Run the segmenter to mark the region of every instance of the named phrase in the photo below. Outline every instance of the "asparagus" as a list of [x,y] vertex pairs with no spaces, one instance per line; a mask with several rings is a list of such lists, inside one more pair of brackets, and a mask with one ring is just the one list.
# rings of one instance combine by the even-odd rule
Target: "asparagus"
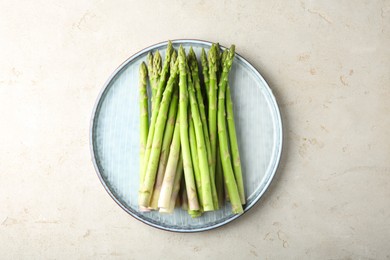
[[[224,190],[225,200],[228,202],[230,202],[229,194],[226,186],[226,182],[224,182]],[[222,168],[222,164],[221,162],[221,166]]]
[[145,151],[146,146],[149,127],[148,116],[148,107],[147,84],[147,75],[148,75],[145,63],[142,62],[139,69],[139,85],[140,119],[140,185],[142,185],[144,176],[142,172],[141,167],[143,162]]
[[202,71],[204,84],[205,85],[206,95],[206,96],[208,100],[209,86],[209,81],[210,83],[209,76],[209,70],[207,56],[205,51],[202,47],[201,56]]
[[224,50],[221,54],[220,61],[221,64],[219,65],[221,66],[220,69],[220,74],[222,74],[223,70],[223,64],[225,61],[228,53],[227,49],[225,52]]
[[211,148],[211,164],[215,173],[215,165],[217,149],[217,74],[216,76],[217,70],[217,53],[216,46],[214,43],[208,53],[209,69],[210,83],[209,88],[209,92],[208,115],[208,123],[210,140]]
[[[153,58],[153,68],[154,66],[153,73],[153,77],[154,77],[156,82],[155,87],[155,91],[157,94],[157,88],[158,90],[160,76],[162,72],[162,58],[159,51],[157,50],[154,55]],[[168,46],[167,51],[171,51],[169,49],[169,43]]]
[[183,164],[182,155],[180,154],[179,160],[176,171],[174,182],[174,184],[171,197],[170,206],[170,212],[172,212],[176,205],[178,200],[180,201],[179,193],[181,180],[183,175]]
[[194,126],[193,122],[192,115],[193,114],[189,113],[189,138],[191,154],[193,166],[195,177],[196,185],[198,193],[199,205],[202,210],[203,205],[203,201],[201,183],[201,175],[199,165],[199,160],[197,148],[197,144]]
[[169,203],[169,207],[167,208],[160,208],[160,212],[168,213],[172,213],[174,209],[178,198],[179,198],[178,193],[179,193],[180,185],[183,173],[183,164],[182,157],[180,154],[179,159],[179,161],[178,161],[174,179],[173,186]]
[[[141,179],[143,181],[148,165],[150,155],[151,151],[156,122],[159,111],[160,104],[162,96],[168,76],[171,56],[173,49],[171,42],[169,42],[167,47],[165,61],[159,78],[159,82],[157,90],[153,103],[154,103],[152,113],[146,147],[143,164],[142,165]],[[141,198],[141,190],[143,185],[140,185],[140,191],[139,198]]]
[[223,172],[220,155],[219,149],[219,145],[217,142],[217,153],[216,164],[215,183],[217,193],[218,201],[220,208],[224,203],[224,189]]
[[152,107],[153,109],[153,104],[156,96],[159,82],[159,77],[162,69],[161,64],[162,61],[161,56],[158,50],[157,50],[153,56],[150,52],[147,57],[148,61],[148,67],[150,79],[150,83],[152,92],[152,99],[151,97],[152,103]]
[[[208,54],[202,48],[201,59],[203,76],[207,97],[203,99],[197,59],[192,47],[186,58],[184,48],[180,46],[178,59],[170,41],[169,42],[163,67],[161,64],[161,57],[158,51],[148,54],[147,59],[148,66],[143,62],[140,67],[139,95],[140,115],[140,178],[139,205],[141,210],[147,210],[148,206],[153,209],[160,207],[160,212],[171,213],[177,203],[180,181],[184,183],[187,198],[183,198],[183,208],[187,207],[188,214],[192,217],[199,217],[203,211],[215,210],[223,204],[224,190],[231,203],[233,213],[242,213],[245,202],[245,195],[233,111],[233,107],[228,79],[234,56],[234,46],[221,53],[218,44],[213,44]],[[151,90],[151,101],[148,105],[147,94]],[[149,78],[151,88],[147,89],[147,74]],[[148,113],[152,113],[149,124]]]
[[150,208],[154,209],[158,209],[158,202],[165,172],[167,165],[168,158],[170,151],[170,147],[174,131],[177,114],[178,106],[178,90],[177,86],[178,82],[176,81],[175,91],[172,97],[168,114],[168,117],[164,133],[158,169],[155,185],[153,192],[152,197],[150,204]]
[[231,203],[233,213],[242,213],[243,210],[240,197],[232,167],[229,151],[228,143],[228,139],[226,127],[225,106],[225,101],[226,87],[228,79],[228,74],[231,68],[234,56],[234,50],[236,46],[232,45],[227,55],[223,65],[223,71],[221,75],[221,79],[219,83],[218,102],[218,130],[219,146],[222,164],[225,180],[226,185]]
[[[147,61],[147,71],[149,76],[149,80],[151,89],[153,89],[152,85],[153,86],[155,82],[155,81],[153,77],[153,56],[152,52],[149,52],[146,59]],[[152,94],[151,93],[153,99],[153,92]]]
[[216,68],[217,78],[217,82],[219,82],[220,78],[221,64],[222,66],[221,61],[221,52],[219,43],[217,43],[215,44],[216,58]]
[[[147,207],[150,202],[154,184],[155,182],[158,164],[159,159],[162,145],[161,139],[162,139],[166,123],[169,106],[177,77],[178,77],[178,59],[176,62],[171,64],[170,76],[166,86],[158,113],[155,125],[155,131],[153,137],[152,147],[143,185],[140,194],[140,205]],[[156,99],[155,105],[157,110],[159,104],[158,104]],[[153,114],[156,112],[153,110]]]
[[[226,187],[226,186],[223,179],[223,171],[222,167],[220,154],[219,149],[219,145],[217,141],[217,148],[216,177],[216,184],[219,202],[223,203],[224,199],[224,197],[226,201],[230,201]],[[220,80],[221,76],[223,69],[223,64],[226,58],[228,51],[227,50],[221,52],[220,59],[219,78]]]
[[193,218],[200,217],[202,214],[203,213],[199,210],[188,210],[188,214]]
[[[171,196],[177,167],[180,155],[180,128],[179,117],[177,117],[176,120],[172,143],[170,149],[167,165],[165,173],[163,180],[160,195],[159,193],[158,206],[160,208],[169,208],[169,205]],[[179,112],[180,114],[180,109]]]
[[[214,210],[214,206],[212,194],[210,171],[209,170],[209,164],[203,131],[202,123],[200,117],[198,104],[195,95],[195,91],[192,80],[190,74],[187,75],[188,85],[188,89],[190,101],[190,105],[192,117],[194,124],[196,138],[197,144],[199,161],[199,165],[201,176],[202,200],[203,198],[202,204],[204,211],[210,211]],[[189,71],[188,65],[187,70]]]
[[188,134],[188,99],[187,80],[186,57],[185,52],[182,46],[180,46],[178,55],[180,76],[179,85],[180,91],[179,97],[180,123],[180,134],[183,162],[184,173],[188,198],[188,204],[190,210],[199,210],[199,205],[194,178],[191,156]]
[[236,131],[235,126],[233,109],[233,105],[230,92],[230,86],[227,82],[226,95],[226,107],[227,113],[226,115],[227,119],[228,131],[229,135],[231,152],[232,156],[232,160],[235,177],[238,189],[240,195],[241,203],[244,205],[246,202],[245,195],[241,165],[239,151]]
[[198,104],[199,110],[205,142],[208,162],[209,164],[209,170],[211,190],[212,191],[213,205],[216,211],[219,207],[218,202],[218,198],[215,183],[215,163],[212,158],[211,145],[208,131],[206,114],[205,112],[205,108],[202,96],[200,84],[199,73],[197,58],[195,53],[191,47],[189,51],[188,63],[190,68],[193,84],[195,88],[196,95],[196,99]]

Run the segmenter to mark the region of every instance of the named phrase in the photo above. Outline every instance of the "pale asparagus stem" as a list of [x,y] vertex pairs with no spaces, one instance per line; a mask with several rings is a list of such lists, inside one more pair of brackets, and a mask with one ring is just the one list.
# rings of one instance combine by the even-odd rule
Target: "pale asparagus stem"
[[179,156],[179,162],[178,162],[174,180],[173,187],[169,204],[169,207],[167,208],[160,208],[160,212],[168,213],[172,213],[177,203],[177,198],[179,198],[178,193],[179,193],[180,185],[183,173],[183,167],[182,156]]
[[[139,69],[139,88],[140,122],[140,186],[142,185],[144,177],[142,173],[142,165],[144,157],[147,140],[148,132],[149,128],[148,115],[148,107],[147,84],[147,75],[148,75],[146,66],[144,62],[142,62]],[[143,207],[141,210],[145,210]]]
[[[211,185],[211,180],[209,168],[209,164],[203,131],[202,123],[200,118],[198,104],[195,95],[195,91],[192,80],[189,73],[187,78],[188,86],[188,90],[190,101],[190,105],[192,117],[194,123],[195,133],[197,143],[199,162],[199,166],[201,175],[200,180],[201,178],[202,198],[203,198],[202,205],[204,211],[210,211],[214,210],[214,206]],[[188,72],[189,70],[188,66],[187,68]]]
[[177,117],[176,120],[175,128],[171,145],[167,165],[166,170],[164,176],[158,201],[158,208],[169,208],[170,199],[172,192],[175,175],[180,155],[180,128],[179,117]]
[[[147,141],[143,164],[142,165],[142,169],[141,176],[145,176],[148,165],[150,155],[151,151],[156,122],[160,106],[161,99],[164,91],[169,72],[170,61],[173,48],[171,42],[169,42],[167,47],[165,60],[159,79],[158,89],[153,102],[154,103],[152,113]],[[139,199],[141,198],[141,190],[143,185],[140,185]],[[140,206],[142,206],[140,202],[139,200]],[[154,57],[156,57],[156,53],[155,55]]]
[[178,204],[180,205],[181,204],[176,202],[178,201],[178,198],[180,203],[180,197],[177,195],[179,195],[180,185],[183,174],[183,164],[182,157],[180,154],[178,165],[176,171],[173,189],[171,199],[170,205],[171,211],[172,212],[175,206]]
[[175,91],[172,97],[169,110],[167,122],[165,129],[164,134],[161,152],[159,162],[158,170],[155,184],[150,204],[150,208],[156,210],[158,207],[158,200],[160,195],[161,187],[163,180],[167,164],[170,148],[171,143],[174,131],[178,107],[178,89],[175,85]]
[[183,158],[184,178],[185,178],[189,209],[194,210],[199,210],[199,205],[193,171],[192,164],[190,148],[189,144],[188,131],[188,96],[187,83],[186,56],[184,50],[182,46],[180,46],[178,55],[180,75],[179,86],[180,90],[179,95],[180,124],[180,134],[182,153]]
[[189,137],[191,154],[195,176],[195,179],[198,193],[199,203],[201,210],[202,210],[203,205],[203,201],[201,183],[201,175],[199,165],[199,160],[197,148],[197,144],[194,126],[191,111],[189,114]]
[[230,86],[227,82],[226,97],[227,123],[230,142],[230,146],[232,155],[232,160],[234,173],[238,189],[240,196],[241,202],[243,205],[246,203],[244,187],[240,159],[238,144],[236,131],[235,126],[233,109],[233,105],[230,92]]
[[214,43],[208,53],[210,83],[209,88],[209,92],[208,115],[208,121],[209,133],[211,148],[211,160],[214,173],[215,171],[215,165],[217,149],[217,63],[217,55],[216,46]]
[[[177,77],[178,77],[178,61],[174,62],[173,59],[170,70],[170,76],[166,86],[158,113],[158,116],[155,125],[155,131],[153,137],[152,147],[143,185],[140,194],[140,205],[145,207],[149,205],[155,181],[161,149],[163,135],[166,123],[169,106]],[[157,101],[155,105],[157,109]]]
[[209,72],[207,56],[205,51],[202,47],[201,58],[202,71],[204,84],[205,85],[206,95],[206,96],[208,100],[209,86],[209,81],[210,83],[209,76]]
[[216,168],[215,181],[218,199],[219,206],[222,207],[224,203],[224,196],[225,198],[224,190],[223,171],[221,161],[219,150],[219,145],[217,142],[217,149]]
[[225,179],[226,187],[228,191],[233,213],[242,213],[243,210],[240,197],[235,179],[230,157],[228,143],[228,139],[226,125],[226,120],[225,101],[226,87],[228,79],[228,74],[230,70],[233,60],[234,56],[234,45],[230,48],[226,59],[223,65],[223,72],[221,75],[221,80],[219,84],[218,101],[218,130],[219,146],[223,170]]
[[205,108],[202,96],[200,84],[199,73],[197,58],[195,53],[191,46],[188,56],[188,63],[190,67],[192,78],[193,84],[195,88],[196,95],[196,99],[198,104],[202,125],[205,142],[208,162],[209,166],[210,182],[212,194],[214,210],[217,210],[219,207],[218,203],[218,199],[215,181],[215,162],[213,162],[212,157],[211,147],[209,135],[208,130]]

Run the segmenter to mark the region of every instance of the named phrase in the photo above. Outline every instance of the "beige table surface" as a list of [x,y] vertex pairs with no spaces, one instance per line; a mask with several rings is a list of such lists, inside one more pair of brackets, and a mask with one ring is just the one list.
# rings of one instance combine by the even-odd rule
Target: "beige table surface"
[[[0,107],[2,123],[0,129],[0,259],[165,259],[207,258],[212,259],[390,259],[390,211],[390,1],[186,1],[157,1],[153,3],[138,1],[4,1],[0,2]],[[255,65],[268,81],[279,103],[284,124],[285,141],[281,165],[271,186],[259,203],[247,214],[235,222],[213,231],[194,234],[179,234],[160,231],[135,220],[118,207],[105,191],[95,174],[89,151],[89,125],[92,108],[104,82],[118,65],[135,52],[154,43],[177,38],[192,38],[219,41],[222,45],[236,44],[238,52]]]

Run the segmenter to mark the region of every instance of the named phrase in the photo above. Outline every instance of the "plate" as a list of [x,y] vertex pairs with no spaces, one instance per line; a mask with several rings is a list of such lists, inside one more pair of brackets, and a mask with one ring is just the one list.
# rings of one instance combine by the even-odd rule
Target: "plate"
[[[140,62],[145,61],[148,52],[158,50],[164,58],[167,42],[162,42],[149,47],[133,55],[115,70],[103,87],[93,110],[90,132],[90,137],[92,160],[101,183],[112,198],[120,207],[132,216],[141,221],[154,227],[166,230],[180,232],[193,232],[209,230],[226,224],[241,216],[232,214],[228,203],[221,210],[204,213],[200,218],[191,218],[184,210],[178,209],[171,215],[154,212],[140,212],[137,205],[139,185],[139,113],[138,90],[138,74]],[[232,98],[234,105],[234,113],[244,181],[247,198],[247,203],[244,208],[245,213],[260,199],[269,185],[276,171],[281,154],[282,146],[282,126],[280,114],[277,104],[270,88],[258,71],[247,61],[241,56],[236,54],[229,78]],[[177,50],[181,43],[187,52],[192,45],[199,61],[201,48],[210,49],[211,42],[196,40],[174,40],[173,45]]]

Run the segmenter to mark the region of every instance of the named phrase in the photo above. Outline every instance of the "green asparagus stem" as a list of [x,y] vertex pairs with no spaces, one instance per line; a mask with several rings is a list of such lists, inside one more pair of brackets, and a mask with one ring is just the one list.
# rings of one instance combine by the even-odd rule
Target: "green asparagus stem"
[[226,91],[226,87],[228,80],[228,74],[231,68],[234,56],[234,50],[235,48],[233,44],[231,48],[230,48],[225,61],[223,65],[223,71],[221,75],[221,79],[219,83],[218,102],[218,129],[219,145],[222,164],[225,180],[226,185],[231,203],[233,213],[242,213],[243,211],[242,205],[233,170],[229,150],[228,143],[228,139],[226,125],[225,97]]
[[139,87],[140,121],[140,185],[142,185],[144,177],[142,170],[142,165],[144,157],[146,146],[148,133],[149,129],[148,114],[148,107],[147,84],[147,75],[148,75],[145,63],[142,62],[139,69]]
[[188,101],[187,78],[187,73],[186,64],[187,64],[185,52],[182,46],[180,46],[178,55],[180,76],[179,85],[180,90],[179,94],[180,126],[180,134],[181,144],[183,159],[183,164],[186,187],[188,198],[188,204],[190,210],[199,210],[199,203],[198,201],[192,163],[190,148],[188,134]]
[[[230,201],[226,187],[225,183],[223,179],[223,172],[220,154],[219,149],[219,145],[217,142],[217,152],[216,173],[216,182],[218,197],[219,202],[223,203],[226,199],[226,201]],[[228,52],[228,50],[221,52],[220,64],[219,73],[219,79],[221,79],[221,75],[223,70],[223,64],[226,58],[226,56]]]
[[[187,75],[188,88],[190,103],[191,112],[194,124],[196,138],[197,144],[199,161],[199,165],[201,176],[202,200],[203,198],[202,204],[204,211],[210,211],[214,210],[214,206],[212,194],[211,184],[211,180],[209,168],[209,164],[208,160],[207,153],[203,131],[202,123],[200,118],[199,109],[192,80],[190,74]],[[188,72],[189,70],[188,66],[187,68]]]
[[224,182],[224,189],[225,201],[230,202],[229,194],[226,186],[226,182]]
[[[142,169],[141,176],[145,176],[148,165],[150,155],[151,151],[156,122],[159,111],[161,99],[164,91],[169,72],[169,68],[170,64],[171,56],[173,49],[171,42],[169,42],[167,47],[165,61],[160,75],[158,87],[153,103],[154,103],[152,113],[146,147],[143,164],[142,165]],[[141,191],[143,185],[140,185],[140,193]],[[156,60],[157,51],[154,57]],[[141,197],[139,193],[139,200]]]
[[168,158],[170,151],[170,147],[174,131],[178,108],[178,86],[177,88],[178,81],[176,81],[174,87],[175,89],[170,105],[167,122],[165,128],[163,140],[158,169],[155,186],[152,194],[152,198],[150,204],[150,208],[156,210],[158,207],[158,202],[163,181],[167,165]]
[[217,194],[219,206],[222,207],[224,203],[224,197],[225,197],[224,193],[224,189],[223,172],[221,161],[219,149],[219,145],[217,142],[217,151],[216,166],[215,183]]
[[209,70],[207,56],[205,51],[204,48],[202,48],[201,57],[202,71],[204,84],[205,86],[207,100],[208,100],[209,90],[209,84],[210,80],[209,79]]
[[182,157],[180,154],[179,158],[179,162],[178,162],[176,171],[173,184],[173,188],[171,194],[171,196],[168,208],[160,208],[160,212],[168,213],[172,213],[174,209],[178,198],[179,198],[178,193],[179,193],[180,185],[183,173],[183,164]]
[[210,182],[211,188],[214,208],[215,210],[219,209],[217,192],[215,184],[215,163],[212,159],[212,155],[211,146],[208,129],[205,108],[202,96],[200,84],[198,63],[196,55],[192,48],[190,48],[188,56],[188,62],[190,69],[192,77],[193,84],[195,88],[196,95],[196,99],[198,104],[199,110],[205,142],[206,147],[207,157],[209,165]]
[[209,69],[210,83],[209,88],[209,92],[208,115],[208,121],[209,133],[211,148],[211,165],[213,168],[213,172],[215,172],[215,167],[217,148],[217,73],[217,53],[216,46],[214,43],[208,53]]
[[194,125],[191,112],[189,114],[189,138],[191,154],[193,166],[195,177],[196,185],[198,193],[199,205],[202,210],[203,207],[203,203],[201,179],[201,175],[199,165],[199,160],[197,148],[197,144],[195,132]]
[[242,173],[241,166],[239,151],[236,131],[235,126],[233,109],[233,105],[230,92],[230,86],[227,82],[226,97],[227,123],[230,142],[230,148],[231,148],[233,168],[238,189],[240,195],[241,203],[244,205],[246,202]]
[[[166,123],[169,106],[177,77],[178,77],[178,59],[171,67],[170,76],[166,86],[158,113],[155,125],[155,131],[153,137],[152,147],[143,185],[140,194],[140,205],[145,207],[149,205],[156,177],[158,162],[160,155],[162,144],[162,139]],[[156,110],[158,106],[157,99],[155,104]]]
[[202,214],[203,213],[199,210],[188,210],[188,214],[193,218],[200,217]]
[[[160,195],[159,193],[158,206],[160,208],[164,208],[169,209],[170,200],[172,193],[173,187],[177,166],[179,161],[180,153],[180,128],[179,117],[177,117],[176,120],[174,133],[173,138],[170,149],[167,165],[165,173],[163,180]],[[180,114],[180,109],[179,112]]]

